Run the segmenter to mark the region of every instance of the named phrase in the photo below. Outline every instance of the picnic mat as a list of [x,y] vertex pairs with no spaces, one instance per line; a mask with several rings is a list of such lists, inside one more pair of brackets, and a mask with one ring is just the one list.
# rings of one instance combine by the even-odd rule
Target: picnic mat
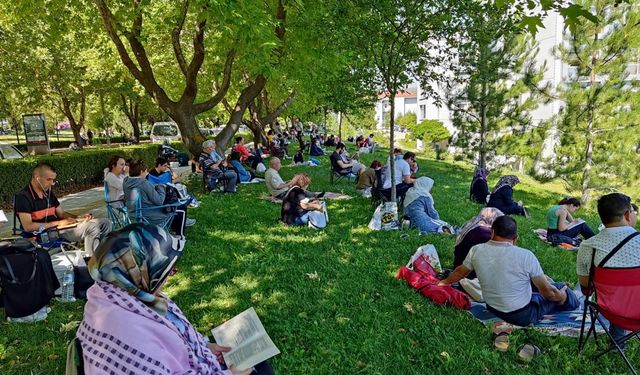
[[[353,198],[351,196],[339,193],[327,192],[325,192],[324,196],[320,199],[327,199],[338,200],[349,199]],[[273,203],[281,204],[282,200],[269,195],[261,195],[258,199],[269,201]]]
[[[563,312],[550,315],[545,315],[544,319],[533,326],[532,328],[550,336],[556,336],[579,337],[582,322],[583,308],[582,305],[578,310]],[[527,327],[516,326],[505,322],[487,310],[484,303],[472,302],[472,306],[469,312],[487,327],[495,327],[501,330],[506,329],[522,329]],[[599,333],[605,333],[601,326],[597,321],[595,330]],[[589,328],[590,320],[589,315],[587,314],[587,323],[585,330]]]
[[[534,229],[533,231],[537,236],[540,240],[550,245],[552,245],[550,241],[548,241],[547,236],[547,230],[543,228],[537,228],[539,229]],[[558,247],[558,248],[570,251],[574,251],[578,249],[577,247],[573,246],[569,244],[564,243],[556,247]]]

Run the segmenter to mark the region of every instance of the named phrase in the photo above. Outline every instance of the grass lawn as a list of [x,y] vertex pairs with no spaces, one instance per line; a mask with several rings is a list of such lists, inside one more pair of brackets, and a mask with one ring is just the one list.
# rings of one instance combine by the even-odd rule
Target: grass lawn
[[[432,235],[420,237],[414,230],[407,239],[401,239],[398,232],[373,232],[366,228],[373,212],[368,199],[356,197],[350,200],[328,201],[330,224],[325,230],[317,231],[306,228],[288,228],[278,222],[280,206],[255,198],[266,190],[263,184],[242,186],[238,194],[205,196],[201,207],[189,213],[198,223],[188,230],[188,244],[177,274],[169,281],[165,290],[176,302],[199,331],[208,335],[210,329],[251,306],[255,308],[271,337],[282,353],[271,361],[278,374],[439,374],[454,371],[458,374],[514,374],[525,373],[558,374],[622,373],[627,369],[617,356],[607,355],[597,364],[587,356],[576,356],[577,339],[547,337],[532,331],[515,332],[511,337],[512,345],[506,354],[493,349],[491,332],[466,312],[434,305],[393,276],[419,245],[434,243],[445,267],[451,267],[454,238]],[[82,319],[82,302],[63,304],[56,302],[46,322],[27,325],[0,323],[0,374],[62,374],[64,370],[66,344],[76,330],[63,324]],[[551,247],[538,240],[530,229],[544,226],[546,208],[562,197],[562,187],[550,184],[543,186],[526,177],[516,189],[515,197],[531,207],[532,219],[517,218],[521,238],[519,245],[534,251],[546,273],[554,279],[575,282],[575,254]],[[441,217],[452,224],[461,225],[481,209],[467,200],[471,171],[469,166],[431,160],[420,160],[420,174],[426,174],[436,181],[433,193]],[[355,196],[354,184],[344,181],[333,187],[329,185],[328,160],[325,156],[321,167],[283,167],[281,174],[286,180],[296,172],[305,171],[313,178],[311,190],[341,191]],[[528,365],[517,363],[515,349],[525,341],[534,342],[545,353]],[[637,339],[627,347],[631,361],[640,365],[640,347]],[[578,211],[577,215],[585,218],[594,229],[599,223],[595,213]],[[363,159],[368,165],[374,156],[364,154]],[[586,354],[592,353],[595,346],[591,343]],[[378,160],[385,160],[387,156],[377,153]],[[492,174],[490,184],[500,177]]]

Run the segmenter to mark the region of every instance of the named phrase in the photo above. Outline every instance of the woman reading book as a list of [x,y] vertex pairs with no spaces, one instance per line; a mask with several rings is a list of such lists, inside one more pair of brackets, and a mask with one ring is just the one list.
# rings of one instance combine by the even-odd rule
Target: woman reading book
[[585,240],[595,235],[590,227],[581,219],[576,219],[571,215],[582,206],[578,198],[568,197],[561,200],[558,204],[551,207],[547,212],[547,221],[548,225],[547,232],[547,240],[556,246],[562,243],[566,243],[575,246],[579,245],[580,241],[578,236],[581,235]]
[[251,369],[227,369],[222,354],[232,349],[211,343],[197,331],[173,301],[160,291],[169,276],[175,273],[175,265],[182,253],[183,243],[158,226],[148,224],[136,223],[109,234],[102,242],[89,263],[89,271],[96,283],[88,289],[83,319],[76,334],[81,345],[84,362],[84,373],[89,374],[121,373],[144,374],[152,373],[165,374],[222,374],[227,375],[274,374],[268,362],[263,362]]

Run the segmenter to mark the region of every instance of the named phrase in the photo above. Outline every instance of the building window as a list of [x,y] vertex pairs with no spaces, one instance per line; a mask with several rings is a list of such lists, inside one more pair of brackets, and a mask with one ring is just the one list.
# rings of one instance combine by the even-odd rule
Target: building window
[[426,105],[421,105],[419,106],[420,110],[420,118],[421,120],[426,118]]

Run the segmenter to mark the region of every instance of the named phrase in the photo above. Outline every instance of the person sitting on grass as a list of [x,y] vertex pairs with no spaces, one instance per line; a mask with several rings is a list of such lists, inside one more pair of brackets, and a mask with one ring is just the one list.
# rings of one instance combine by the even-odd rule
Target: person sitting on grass
[[[165,208],[149,209],[144,209],[164,205],[166,196],[166,185],[159,184],[155,185],[151,184],[146,178],[148,173],[146,162],[141,159],[135,159],[130,162],[129,176],[125,178],[123,185],[125,196],[125,201],[130,212],[134,212],[136,203],[134,193],[137,190],[140,195],[137,199],[141,199],[141,206],[144,210],[142,214],[147,221],[152,224],[159,225],[163,223],[168,215],[172,215],[172,212],[167,212]],[[184,236],[184,227],[195,225],[195,219],[187,219],[187,203],[183,203],[175,208],[175,215],[171,223],[171,228],[178,236]]]
[[281,178],[279,171],[282,167],[280,159],[276,157],[271,157],[270,162],[270,167],[265,173],[265,183],[268,190],[271,196],[278,199],[282,199],[289,189],[290,185]]
[[438,285],[448,285],[459,281],[469,275],[472,271],[476,272],[488,310],[508,323],[524,327],[537,323],[546,315],[558,312],[576,310],[581,304],[574,293],[561,283],[550,283],[534,254],[530,251],[516,246],[518,238],[516,221],[507,215],[496,218],[492,225],[492,236],[490,241],[472,247],[463,264],[459,266],[445,279]]
[[303,173],[294,176],[289,182],[290,188],[282,199],[283,199],[281,210],[281,219],[285,224],[299,226],[308,224],[310,211],[323,211],[326,207],[319,201],[309,199],[309,193],[307,190],[311,182],[311,178],[307,175]]
[[66,212],[61,206],[56,196],[52,190],[57,178],[57,172],[54,166],[46,162],[39,162],[33,170],[31,179],[26,187],[15,194],[15,200],[14,209],[24,232],[42,233],[52,228],[58,228],[60,237],[72,242],[84,241],[84,251],[91,257],[101,238],[111,230],[111,222],[107,219],[96,219],[91,213],[80,216]]
[[356,189],[362,196],[366,197],[370,197],[372,193],[372,189],[376,187],[377,183],[377,172],[381,170],[382,166],[381,162],[377,160],[374,160],[369,168],[363,169],[358,177],[356,185]]
[[572,197],[568,197],[561,200],[558,204],[551,207],[547,213],[547,239],[555,246],[565,243],[576,246],[580,243],[579,235],[581,235],[586,239],[592,238],[595,234],[591,228],[582,220],[573,218],[572,214],[582,206],[578,199]]
[[[500,210],[490,207],[486,207],[481,210],[479,214],[463,225],[457,236],[454,247],[454,254],[453,269],[461,265],[472,247],[479,244],[485,243],[491,239],[492,233],[492,224],[497,218],[504,215]],[[475,272],[472,271],[468,278],[471,279],[475,278]]]
[[121,207],[124,198],[123,181],[127,174],[127,167],[125,159],[121,156],[115,155],[109,159],[107,167],[104,171],[104,180],[107,184],[109,197],[109,201],[112,202],[110,206],[117,207]]
[[263,362],[250,369],[226,368],[222,354],[233,349],[212,343],[198,332],[175,303],[162,292],[164,284],[176,271],[176,265],[183,253],[184,243],[172,237],[166,230],[154,225],[134,223],[110,234],[100,245],[88,266],[91,277],[96,281],[88,290],[82,321],[75,335],[81,344],[85,374],[199,374],[240,375],[258,374],[273,375],[273,370],[267,362]]
[[320,156],[324,155],[324,152],[320,146],[320,141],[317,139],[313,139],[311,143],[309,154],[311,156]]
[[255,149],[249,150],[245,147],[245,141],[243,136],[239,136],[235,138],[235,144],[231,151],[237,151],[240,155],[240,160],[242,163],[246,163],[251,166],[251,168],[255,170],[258,164],[263,163],[262,155],[261,151],[259,147]]
[[408,189],[404,202],[404,215],[408,217],[411,223],[410,228],[418,228],[421,234],[432,233],[442,233],[453,234],[453,229],[449,224],[441,220],[439,215],[434,205],[434,201],[430,192],[434,183],[433,179],[426,177],[421,177],[415,180],[414,186]]
[[521,202],[515,202],[513,199],[513,187],[520,182],[517,176],[513,175],[506,175],[501,177],[491,193],[487,206],[496,208],[503,212],[506,215],[510,215],[514,214],[529,217],[529,213],[528,212]]
[[[587,291],[589,286],[589,273],[592,266],[598,266],[607,255],[627,237],[636,233],[635,227],[638,221],[638,215],[637,206],[632,205],[629,197],[619,193],[612,193],[599,198],[597,205],[598,214],[605,227],[601,232],[588,239],[582,241],[578,250],[576,262],[576,269],[580,285],[583,291]],[[631,239],[614,255],[603,265],[609,268],[631,268],[640,266],[640,235]],[[610,332],[616,342],[625,336],[625,329],[610,324]]]
[[207,183],[206,189],[209,191],[213,190],[217,184],[219,180],[225,181],[225,192],[236,193],[237,175],[233,170],[227,169],[227,162],[215,151],[216,143],[212,140],[205,140],[202,145],[202,152],[199,158],[200,167],[204,175],[205,180]]
[[470,193],[469,197],[471,201],[483,204],[484,206],[487,202],[487,197],[489,194],[489,190],[488,186],[487,177],[490,172],[485,168],[477,168],[474,174],[474,176],[470,185]]

